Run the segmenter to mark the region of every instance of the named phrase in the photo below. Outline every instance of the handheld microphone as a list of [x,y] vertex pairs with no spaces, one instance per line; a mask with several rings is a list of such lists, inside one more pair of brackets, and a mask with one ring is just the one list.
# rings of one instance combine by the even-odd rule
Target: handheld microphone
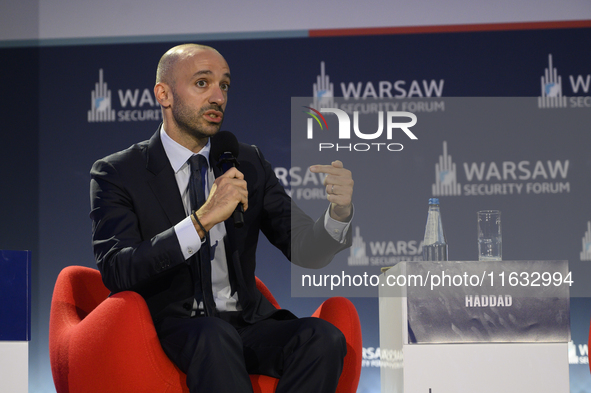
[[[239,154],[239,145],[236,136],[228,131],[218,131],[211,139],[211,147],[210,154],[213,159],[216,160],[216,164],[220,170],[224,173],[233,167],[238,167],[239,165],[237,158]],[[242,203],[239,203],[233,213],[234,225],[237,228],[241,228],[244,224],[244,209]]]

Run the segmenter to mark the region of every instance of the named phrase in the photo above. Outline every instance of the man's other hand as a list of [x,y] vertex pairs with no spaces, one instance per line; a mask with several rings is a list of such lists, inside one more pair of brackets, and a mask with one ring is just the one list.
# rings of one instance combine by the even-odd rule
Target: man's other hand
[[341,161],[337,160],[328,165],[314,165],[310,167],[310,171],[314,173],[323,173],[327,175],[323,182],[326,189],[327,199],[331,203],[330,216],[334,219],[343,222],[347,221],[350,217],[352,212],[352,198],[354,181],[353,181],[351,172],[344,167]]

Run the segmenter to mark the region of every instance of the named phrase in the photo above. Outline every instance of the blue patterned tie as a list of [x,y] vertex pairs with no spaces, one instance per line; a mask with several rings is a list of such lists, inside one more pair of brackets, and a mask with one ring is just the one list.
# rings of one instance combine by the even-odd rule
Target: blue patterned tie
[[[215,303],[212,292],[211,273],[210,242],[208,234],[205,241],[202,244],[196,259],[197,259],[195,286],[195,297],[198,303],[203,300],[207,315],[213,315],[215,311]],[[205,203],[205,182],[204,180],[207,175],[208,164],[207,159],[202,155],[198,154],[192,156],[189,160],[191,174],[188,187],[190,195],[191,207],[192,211],[197,210]]]

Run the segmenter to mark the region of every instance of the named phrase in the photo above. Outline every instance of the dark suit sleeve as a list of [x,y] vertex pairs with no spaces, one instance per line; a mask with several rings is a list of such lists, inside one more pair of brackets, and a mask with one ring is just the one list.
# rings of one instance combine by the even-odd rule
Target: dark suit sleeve
[[144,234],[140,228],[139,218],[149,214],[146,208],[137,202],[137,193],[145,192],[139,184],[139,180],[128,174],[122,174],[121,165],[116,165],[117,159],[104,159],[96,162],[91,169],[91,186],[90,184],[92,229],[93,235],[93,247],[97,264],[107,288],[114,292],[133,290],[141,292],[141,288],[148,287],[151,281],[160,275],[180,264],[184,264],[184,258],[173,227],[165,228],[157,234]]
[[265,172],[264,220],[261,229],[270,242],[279,248],[296,265],[308,268],[322,268],[331,262],[335,254],[351,246],[351,235],[349,230],[345,243],[341,243],[332,238],[325,228],[324,223],[324,215],[314,221],[296,205],[287,194],[275,175],[270,163],[266,161],[257,147],[258,155]]

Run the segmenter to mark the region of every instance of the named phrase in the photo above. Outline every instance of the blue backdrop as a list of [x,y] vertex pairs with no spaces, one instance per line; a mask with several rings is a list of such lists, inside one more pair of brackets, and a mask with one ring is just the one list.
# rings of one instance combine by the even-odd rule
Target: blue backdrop
[[[151,136],[159,124],[159,111],[152,93],[157,62],[166,49],[181,42],[52,46],[0,49],[0,66],[7,88],[0,101],[6,123],[0,148],[2,183],[0,248],[33,250],[33,305],[30,392],[54,392],[49,363],[47,337],[51,295],[58,272],[67,265],[95,266],[90,244],[89,195],[89,169],[95,160]],[[391,95],[418,97],[539,97],[544,89],[551,95],[568,97],[567,105],[581,105],[580,111],[591,111],[591,28],[480,32],[466,32],[240,40],[218,40],[201,43],[212,45],[224,55],[232,71],[232,87],[223,128],[234,132],[240,141],[258,145],[275,168],[287,170],[291,167],[290,130],[291,97],[312,97],[322,64],[333,85],[333,95]],[[589,136],[564,134],[569,140],[568,148],[560,148],[554,139],[531,132],[515,137],[529,160],[570,160],[572,169],[588,175],[570,186],[574,190],[590,190],[591,166]],[[292,298],[288,284],[291,265],[264,240],[260,247],[257,275],[267,284],[282,306],[301,316],[311,315],[323,298]],[[377,298],[355,298],[361,319],[364,343],[364,366],[358,392],[379,392],[379,354]],[[573,301],[573,344],[576,355],[571,357],[571,388],[573,392],[591,392],[586,337],[589,325],[589,301]],[[560,242],[553,255],[532,255],[541,259],[566,259],[587,264],[584,236],[591,237],[591,212],[589,205],[580,207],[580,215],[559,228],[565,240]],[[504,207],[516,211],[530,203],[550,211],[569,201],[570,194],[562,193],[535,199],[521,196],[479,196],[476,204]],[[415,228],[425,227],[426,203],[434,178],[432,168],[427,177],[407,180],[400,188],[425,187],[424,198],[408,209],[408,215],[396,222],[412,222]],[[480,161],[470,158],[471,142],[485,136],[477,131],[462,144],[454,142],[452,155],[459,161]],[[414,166],[433,168],[442,152],[441,136],[430,149],[435,153],[414,159]],[[460,209],[467,197],[441,196],[444,215]],[[97,96],[104,96],[99,112],[114,114],[109,121],[90,121],[89,114]],[[518,258],[521,233],[511,233],[515,250],[507,249],[507,258]],[[389,239],[385,233],[379,241],[421,241],[422,233]],[[562,79],[541,81],[547,68]],[[472,259],[475,255],[457,251],[456,259]],[[410,246],[400,256],[414,257]],[[446,228],[452,249],[454,232]],[[535,152],[533,156],[526,154],[529,144]],[[574,280],[587,280],[587,274]]]

